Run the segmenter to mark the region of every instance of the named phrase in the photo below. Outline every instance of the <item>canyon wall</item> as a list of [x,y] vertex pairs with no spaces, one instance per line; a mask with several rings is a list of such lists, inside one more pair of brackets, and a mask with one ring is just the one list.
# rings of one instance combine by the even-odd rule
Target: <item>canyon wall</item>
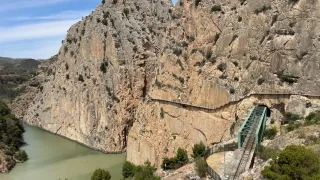
[[[209,145],[235,137],[235,133],[248,112],[254,105],[262,103],[273,109],[273,118],[280,119],[290,100],[291,94],[320,96],[320,63],[319,59],[320,33],[319,28],[320,2],[315,0],[301,0],[296,2],[287,0],[218,0],[214,1],[204,0],[199,1],[181,0],[173,7],[170,0],[117,0],[106,0],[104,4],[100,4],[95,11],[70,28],[57,57],[38,77],[41,81],[36,95],[25,112],[21,115],[26,122],[77,141],[99,150],[107,152],[120,152],[127,151],[127,159],[139,165],[148,159],[159,166],[164,156],[172,157],[179,146],[191,150],[192,144],[202,141]],[[292,108],[296,107],[293,102]]]

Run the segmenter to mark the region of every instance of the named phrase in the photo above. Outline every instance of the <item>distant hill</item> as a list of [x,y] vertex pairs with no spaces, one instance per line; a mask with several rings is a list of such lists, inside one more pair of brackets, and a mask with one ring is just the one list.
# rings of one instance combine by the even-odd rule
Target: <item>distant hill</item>
[[0,57],[0,75],[4,75],[15,74],[15,75],[28,74],[34,72],[35,72],[38,67],[39,64],[41,64],[41,62],[37,60],[33,59],[13,59],[4,57]]
[[0,57],[0,100],[4,101],[9,102],[17,96],[22,92],[23,92],[25,88],[21,85],[28,80],[37,74],[36,73],[38,67],[41,63],[42,62],[34,59],[15,59],[4,57]]

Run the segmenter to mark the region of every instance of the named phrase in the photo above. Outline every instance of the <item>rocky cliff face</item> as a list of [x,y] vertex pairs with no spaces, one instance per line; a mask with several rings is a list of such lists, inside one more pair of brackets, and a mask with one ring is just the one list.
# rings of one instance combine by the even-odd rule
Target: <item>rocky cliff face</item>
[[320,45],[318,40],[319,34],[315,33],[320,23],[313,19],[319,19],[319,3],[301,0],[297,2],[287,1],[258,1],[254,0],[240,1],[236,0],[218,1],[179,1],[173,12],[173,19],[168,23],[167,34],[167,43],[159,57],[158,73],[148,93],[151,101],[141,108],[134,124],[129,134],[129,142],[127,150],[127,156],[130,161],[140,164],[147,159],[160,165],[163,156],[172,157],[179,147],[185,148],[191,153],[193,144],[202,141],[209,145],[236,136],[236,132],[252,105],[265,104],[273,110],[272,118],[281,120],[285,108],[289,109],[294,102],[290,100],[290,94],[305,94],[320,95],[318,90],[320,84],[318,80],[319,62],[317,58],[319,52],[316,47]]
[[35,98],[24,116],[24,120],[28,123],[80,142],[94,148],[108,152],[122,152],[126,146],[126,137],[134,119],[133,115],[138,105],[142,103],[150,82],[154,75],[154,71],[157,64],[157,55],[163,42],[165,23],[170,19],[169,10],[171,1],[141,1],[123,0],[113,1],[109,0],[99,5],[95,11],[80,22],[72,26],[63,42],[56,61],[41,75],[45,80]]
[[[231,138],[249,109],[256,103],[263,103],[274,108],[276,118],[282,115],[278,105],[284,106],[292,94],[319,95],[319,49],[320,44],[319,17],[320,2],[312,0],[293,1],[289,0],[226,0],[222,1],[196,0],[182,0],[173,8],[170,0],[149,1],[119,0],[110,0],[98,6],[94,12],[72,27],[62,45],[57,59],[42,76],[46,80],[40,87],[35,98],[24,115],[25,121],[29,123],[80,142],[97,149],[109,152],[121,152],[127,148],[127,159],[137,164],[141,164],[148,159],[153,163],[159,164],[164,156],[171,156],[179,146],[190,150],[194,143],[203,141],[208,145]],[[273,94],[288,94],[281,98]]]

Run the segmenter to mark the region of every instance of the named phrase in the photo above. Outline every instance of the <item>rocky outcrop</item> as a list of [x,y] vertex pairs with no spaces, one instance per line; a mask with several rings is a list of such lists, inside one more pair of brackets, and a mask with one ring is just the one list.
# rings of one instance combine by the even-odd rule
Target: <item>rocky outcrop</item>
[[183,147],[190,151],[193,144],[202,141],[208,145],[232,138],[251,107],[257,104],[265,104],[273,110],[273,118],[280,119],[285,109],[302,109],[293,102],[288,104],[291,94],[319,96],[319,48],[320,44],[319,18],[320,1],[301,0],[297,2],[278,0],[233,0],[215,1],[203,0],[199,1],[181,0],[173,8],[170,0],[149,1],[119,0],[106,0],[104,4],[100,4],[95,11],[80,22],[71,27],[55,61],[40,75],[44,82],[38,87],[38,92],[24,115],[24,120],[28,123],[80,142],[96,149],[108,152],[122,152],[127,149],[127,160],[140,164],[149,159],[153,163],[160,164],[164,156],[172,157],[178,147]]

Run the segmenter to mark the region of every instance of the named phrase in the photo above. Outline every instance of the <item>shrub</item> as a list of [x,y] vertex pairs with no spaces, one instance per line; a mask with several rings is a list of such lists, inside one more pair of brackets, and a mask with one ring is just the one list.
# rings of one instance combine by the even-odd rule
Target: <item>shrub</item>
[[289,0],[290,3],[296,3],[300,0]]
[[178,149],[175,157],[171,158],[167,158],[167,157],[163,159],[163,161],[161,165],[162,168],[166,170],[169,169],[177,169],[181,167],[187,163],[188,163],[189,159],[188,160],[188,155],[186,150],[179,148]]
[[212,50],[211,49],[207,51],[206,55],[206,59],[209,60],[212,56]]
[[188,163],[189,159],[188,160],[188,155],[186,150],[181,148],[178,148],[176,156],[176,158],[179,164],[181,164],[181,166],[186,165],[184,164]]
[[299,77],[296,77],[292,75],[286,74],[284,72],[281,72],[277,73],[278,78],[282,81],[280,82],[285,82],[291,85],[292,84],[298,82]]
[[108,20],[107,19],[103,19],[102,22],[103,25],[107,26],[108,24]]
[[107,69],[106,68],[106,62],[102,62],[100,66],[100,70],[104,73],[106,73]]
[[273,119],[272,118],[270,123],[273,124],[275,123],[275,120]]
[[195,0],[195,7],[197,7],[201,1],[202,0]]
[[277,157],[277,154],[278,156],[280,150],[276,148],[265,147],[261,145],[260,144],[257,148],[257,157],[265,161],[269,160],[271,158]]
[[163,120],[164,116],[164,111],[162,107],[160,109],[160,116]]
[[313,124],[317,124],[320,123],[320,111],[314,111],[316,112],[312,112],[305,118],[307,126],[308,125]]
[[195,37],[193,36],[189,36],[188,40],[189,42],[193,42],[195,39]]
[[290,122],[288,126],[286,128],[288,132],[290,132],[300,127],[300,124],[295,124],[294,122]]
[[235,89],[233,88],[232,88],[228,91],[232,94],[234,94],[235,93]]
[[234,77],[234,81],[239,81],[239,77]]
[[274,157],[272,163],[271,161],[270,166],[267,166],[263,169],[262,174],[265,178],[272,180],[285,179],[320,179],[320,163],[319,165],[320,158],[316,154],[302,146],[298,146],[292,145],[294,146],[288,146],[279,154],[278,158]]
[[298,114],[293,113],[289,112],[287,112],[287,114],[286,112],[284,116],[285,120],[285,123],[288,123],[292,121],[295,121],[301,118]]
[[198,156],[195,160],[195,169],[199,177],[202,178],[206,177],[207,168],[208,166],[206,162],[203,158],[199,157]]
[[265,79],[263,78],[259,78],[257,82],[258,85],[260,85],[264,83]]
[[219,69],[222,73],[225,69],[226,71],[227,65],[226,63],[222,63],[220,64],[219,64],[217,68],[218,68],[218,71]]
[[264,12],[271,9],[271,6],[269,6],[263,5],[262,7],[255,10],[255,14],[260,14],[258,13]]
[[15,157],[20,161],[27,161],[28,160],[28,156],[26,152],[24,150],[20,150],[16,153]]
[[213,12],[222,11],[221,6],[222,5],[215,5],[211,8],[211,12]]
[[71,79],[70,78],[69,74],[67,74],[66,77],[67,80]]
[[277,132],[277,131],[276,127],[271,127],[273,128],[267,129],[264,131],[264,137],[267,139],[272,139],[276,136]]
[[110,180],[111,178],[111,176],[109,172],[105,170],[101,169],[96,169],[98,170],[95,170],[91,178],[91,180]]
[[130,9],[126,8],[124,9],[124,13],[127,17],[128,16],[130,11],[128,10]]
[[193,153],[191,156],[194,158],[200,157],[204,157],[204,156],[206,152],[206,148],[202,141],[198,144],[195,144],[192,149]]
[[179,168],[179,165],[178,167],[176,159],[175,157],[171,158],[169,158],[165,157],[163,160],[162,165],[161,163],[161,168],[165,170],[175,169]]
[[178,48],[175,48],[173,52],[176,56],[180,56],[182,54],[182,50]]
[[82,75],[81,74],[78,76],[78,80],[82,82],[84,82],[84,79]]
[[135,171],[135,167],[136,169],[135,165],[130,162],[126,161],[123,165],[122,172],[123,177],[125,178],[134,177]]
[[136,167],[135,178],[133,179],[138,180],[160,180],[160,177],[154,175],[154,173],[156,170],[157,169],[153,166],[150,165],[152,164],[148,161],[142,166],[138,166]]

